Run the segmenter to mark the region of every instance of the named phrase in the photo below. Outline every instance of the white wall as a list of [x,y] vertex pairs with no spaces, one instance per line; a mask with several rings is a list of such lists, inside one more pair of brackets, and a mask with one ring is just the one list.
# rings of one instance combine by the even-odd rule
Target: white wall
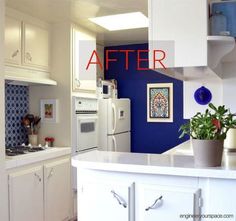
[[204,86],[208,88],[212,93],[212,103],[216,105],[224,105],[230,109],[231,113],[236,113],[236,104],[235,100],[236,92],[236,72],[235,74],[236,66],[236,62],[226,62],[222,64],[221,71],[222,75],[222,79],[218,77],[207,68],[190,68],[184,70],[184,74],[189,77],[198,76],[198,78],[184,81],[184,119],[188,119],[195,115],[198,112],[204,112],[208,105],[200,105],[195,102],[193,95],[197,88]]
[[40,99],[59,99],[58,112],[59,114],[58,123],[41,123],[41,127],[39,133],[39,139],[41,144],[44,144],[44,138],[47,136],[53,136],[55,140],[54,146],[70,146],[71,144],[71,103],[71,94],[70,63],[70,27],[71,27],[69,22],[64,22],[66,23],[54,24],[51,26],[52,30],[51,65],[52,66],[51,73],[51,78],[57,81],[58,85],[56,86],[30,86],[30,112],[34,114],[39,115],[40,111]]
[[224,68],[223,91],[223,100],[226,107],[229,107],[232,113],[236,113],[236,98],[235,100],[236,94],[236,76],[235,69],[236,71],[236,66],[235,62],[226,62],[228,63],[224,63]]
[[4,77],[4,63],[3,59],[4,55],[4,22],[5,6],[5,2],[4,0],[0,0],[0,105],[0,156],[0,220],[3,221],[7,221],[8,219],[8,215],[7,211],[8,207],[7,190],[7,181],[5,171],[5,122],[4,115],[5,117],[4,98],[4,80],[3,75]]
[[185,119],[189,119],[194,116],[197,112],[204,112],[208,105],[200,105],[195,101],[194,96],[195,91],[202,86],[204,86],[210,90],[212,94],[212,100],[211,102],[218,106],[218,105],[222,105],[223,101],[223,89],[222,80],[213,73],[210,69],[206,68],[185,68],[184,73],[184,74],[188,79],[184,83],[184,116]]

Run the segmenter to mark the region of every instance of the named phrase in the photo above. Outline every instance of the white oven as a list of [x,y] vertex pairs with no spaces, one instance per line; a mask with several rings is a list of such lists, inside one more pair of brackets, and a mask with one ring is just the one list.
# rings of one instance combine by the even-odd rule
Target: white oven
[[73,125],[74,125],[72,129],[73,131],[73,152],[74,154],[86,151],[92,150],[98,147],[98,113],[97,115],[98,106],[97,99],[93,98],[86,98],[74,97],[74,102],[73,100],[74,106],[74,114]]
[[[83,152],[96,150],[98,147],[98,102],[96,98],[91,98],[73,97],[72,120],[72,155],[83,153]],[[72,181],[73,189],[76,196],[77,187],[76,174],[76,168],[72,167]]]

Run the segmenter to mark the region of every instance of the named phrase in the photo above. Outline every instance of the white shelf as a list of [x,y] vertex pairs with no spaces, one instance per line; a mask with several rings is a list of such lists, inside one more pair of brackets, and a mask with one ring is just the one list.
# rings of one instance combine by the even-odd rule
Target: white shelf
[[208,65],[221,79],[222,77],[222,71],[220,67],[222,62],[223,62],[225,57],[232,52],[235,47],[235,40],[233,37],[229,36],[209,36],[207,37],[208,45]]
[[234,45],[235,43],[235,39],[233,37],[229,36],[207,36],[207,40],[209,44],[214,45],[221,45],[230,44]]
[[50,74],[46,72],[35,70],[31,70],[20,67],[6,66],[5,67],[5,79],[8,84],[21,85],[57,85],[57,82],[51,79],[50,78]]
[[26,85],[24,86],[33,85],[49,85],[53,86],[57,85],[57,82],[53,80],[44,78],[31,78],[21,77],[17,76],[5,75],[5,79],[8,84],[17,85]]

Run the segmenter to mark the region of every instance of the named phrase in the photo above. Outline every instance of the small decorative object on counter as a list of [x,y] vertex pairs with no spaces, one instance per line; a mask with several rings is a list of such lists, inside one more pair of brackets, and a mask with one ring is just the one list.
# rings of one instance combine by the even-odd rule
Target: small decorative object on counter
[[28,136],[28,142],[33,146],[37,146],[38,142],[38,137],[39,127],[40,129],[39,123],[41,119],[41,118],[32,114],[27,114],[22,120],[22,124],[25,128],[27,132]]
[[210,21],[211,31],[211,35],[227,35],[224,33],[227,33],[227,20],[226,18],[221,11],[217,11],[211,16]]
[[194,155],[195,165],[198,167],[210,167],[221,166],[222,157],[223,151],[223,147],[224,141],[229,130],[236,127],[236,120],[234,119],[235,115],[230,113],[230,109],[226,109],[224,105],[223,106],[215,107],[211,102],[209,105],[209,109],[206,109],[205,113],[198,113],[191,119],[189,123],[185,124],[180,127],[180,131],[182,131],[180,138],[187,134],[192,138],[192,144]]
[[53,144],[55,139],[52,137],[46,137],[45,140],[45,146],[49,147],[53,147]]
[[197,103],[201,105],[206,105],[211,102],[212,98],[212,96],[211,91],[207,88],[203,86],[199,88],[195,91],[194,96],[194,98]]

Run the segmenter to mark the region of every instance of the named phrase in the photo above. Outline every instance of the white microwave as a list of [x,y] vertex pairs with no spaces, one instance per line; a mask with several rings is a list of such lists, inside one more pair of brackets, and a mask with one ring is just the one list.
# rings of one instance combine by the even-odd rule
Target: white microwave
[[116,86],[113,82],[109,81],[103,81],[105,80],[101,81],[99,87],[97,89],[98,98],[106,99],[109,98],[117,98],[117,91]]

